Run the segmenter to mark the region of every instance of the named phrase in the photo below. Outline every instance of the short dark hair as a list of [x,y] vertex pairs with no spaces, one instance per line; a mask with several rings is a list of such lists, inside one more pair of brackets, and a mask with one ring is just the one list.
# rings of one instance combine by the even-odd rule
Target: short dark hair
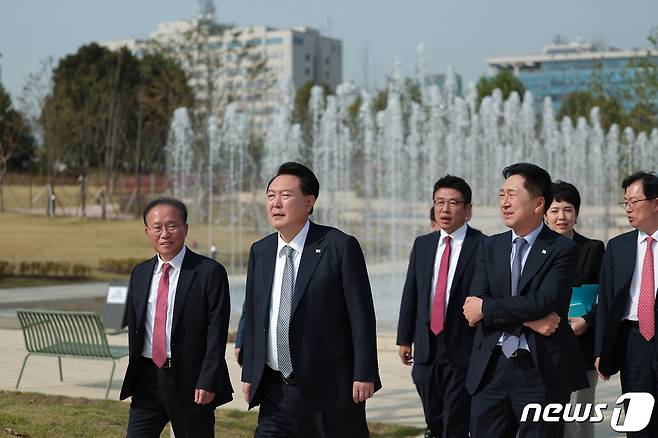
[[440,178],[434,185],[432,196],[434,196],[439,189],[444,188],[449,188],[454,189],[460,192],[463,198],[465,205],[470,204],[472,199],[472,191],[470,187],[463,178],[457,176],[449,175],[449,174]]
[[578,217],[581,202],[581,198],[578,190],[573,184],[559,180],[556,180],[552,185],[553,196],[553,200],[560,202],[567,202],[573,205],[575,209],[576,215]]
[[[301,190],[304,195],[312,195],[317,199],[319,195],[320,184],[317,178],[311,169],[301,163],[293,162],[286,162],[280,166],[275,176],[270,179],[267,185],[266,192],[269,188],[274,179],[281,175],[292,175],[298,177],[300,180],[300,186]],[[313,214],[313,207],[309,213]]]
[[183,223],[187,223],[187,219],[188,215],[186,205],[181,201],[177,199],[170,197],[159,197],[149,202],[143,211],[143,220],[145,225],[147,225],[146,218],[148,213],[154,208],[159,205],[169,205],[179,210],[183,220]]
[[435,211],[434,207],[431,207],[429,217],[430,217],[430,221],[435,222],[436,220]]
[[624,179],[621,186],[624,191],[632,184],[637,181],[642,180],[643,185],[643,189],[646,199],[652,199],[658,197],[658,175],[653,172],[643,171],[639,171],[630,175]]
[[533,197],[543,197],[545,202],[544,213],[548,211],[553,199],[551,175],[544,169],[532,163],[516,163],[504,168],[502,175],[506,179],[514,175],[520,175],[524,177],[524,187]]

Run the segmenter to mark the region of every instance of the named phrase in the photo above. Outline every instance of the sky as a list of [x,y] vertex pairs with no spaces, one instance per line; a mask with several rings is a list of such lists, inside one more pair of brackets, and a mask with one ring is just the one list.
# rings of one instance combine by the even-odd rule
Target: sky
[[[569,39],[579,37],[589,41],[603,42],[622,49],[648,47],[647,37],[652,27],[658,25],[658,0],[620,0],[462,0],[335,0],[327,1],[305,0],[215,0],[218,20],[243,26],[262,25],[277,27],[304,26],[313,27],[328,35],[343,40],[343,78],[372,89],[384,86],[396,57],[400,60],[404,74],[413,76],[417,44],[424,43],[427,73],[443,73],[450,64],[462,75],[465,84],[475,81],[487,71],[485,59],[489,56],[536,54],[558,34]],[[51,55],[54,60],[75,52],[83,44],[131,37],[144,38],[161,22],[196,17],[200,2],[192,0],[0,0],[0,80],[15,99],[20,94],[28,73],[38,71],[40,62]]]

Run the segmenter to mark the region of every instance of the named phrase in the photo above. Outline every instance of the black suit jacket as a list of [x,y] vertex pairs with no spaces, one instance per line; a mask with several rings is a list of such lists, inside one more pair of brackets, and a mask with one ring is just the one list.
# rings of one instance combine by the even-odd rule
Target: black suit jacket
[[[374,381],[376,390],[381,387],[378,371],[375,316],[370,286],[363,254],[356,239],[334,228],[310,223],[295,283],[289,332],[289,339],[294,377],[306,404],[313,410],[330,410],[353,405],[352,388],[354,381]],[[266,362],[268,344],[269,314],[278,240],[277,233],[273,233],[252,245],[249,258],[244,309],[244,358],[242,381],[251,383],[250,408],[259,403],[258,389]]]
[[[434,232],[416,238],[411,252],[407,274],[402,296],[398,325],[397,338],[397,345],[414,345],[414,363],[427,363],[433,360],[430,356],[429,311],[435,257],[441,233]],[[472,278],[475,270],[476,254],[481,241],[485,236],[478,230],[468,227],[466,235],[463,243],[450,289],[448,305],[444,327],[444,332],[449,359],[455,366],[467,368],[475,329],[470,327],[463,315],[463,305],[466,297],[470,295]]]
[[[503,331],[513,333],[519,336],[524,333],[528,343],[531,356],[551,397],[558,401],[568,401],[572,390],[586,388],[588,383],[582,358],[574,335],[567,318],[578,253],[578,248],[574,242],[543,226],[528,255],[519,282],[519,296],[511,297],[511,276],[510,259],[512,244],[511,231],[492,236],[483,241],[478,257],[475,275],[472,284],[472,295],[480,296],[483,300],[482,310],[485,318],[477,325],[465,388],[472,394],[478,390],[494,349]],[[523,322],[541,319],[553,312],[557,313],[561,318],[558,328],[551,336],[544,336],[523,327]]]
[[[602,241],[587,238],[574,231],[573,241],[579,245],[579,255],[574,286],[580,286],[584,284],[599,284],[599,277],[604,251],[604,245]],[[589,312],[582,317],[588,322],[588,327],[585,333],[576,337],[581,350],[586,367],[589,371],[594,369],[594,347],[596,311],[596,303]]]
[[[634,230],[615,237],[609,241],[604,256],[600,276],[599,302],[597,308],[597,324],[595,348],[595,356],[600,356],[599,370],[608,376],[619,372],[621,364],[622,350],[625,346],[619,338],[619,331],[621,320],[624,315],[630,296],[630,287],[636,263],[638,231]],[[653,343],[657,342],[654,336]]]
[[[188,248],[182,263],[175,295],[170,344],[173,369],[177,392],[181,397],[186,410],[193,410],[199,406],[194,403],[195,388],[204,389],[216,393],[211,406],[217,406],[232,401],[232,390],[225,357],[230,310],[230,299],[227,275],[224,267],[213,260],[195,253]],[[134,395],[135,381],[144,343],[147,303],[153,274],[157,261],[157,256],[138,265],[134,268],[130,279],[127,308],[129,328],[129,361],[120,396],[121,400]]]

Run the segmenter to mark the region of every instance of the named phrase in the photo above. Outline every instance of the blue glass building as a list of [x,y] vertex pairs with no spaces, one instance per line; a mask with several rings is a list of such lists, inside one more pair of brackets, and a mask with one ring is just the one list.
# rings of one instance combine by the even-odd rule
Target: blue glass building
[[658,53],[645,50],[636,50],[624,51],[612,48],[597,48],[591,44],[581,43],[547,45],[541,54],[523,56],[493,57],[486,60],[494,75],[503,70],[512,70],[525,87],[534,96],[536,112],[541,109],[545,97],[550,95],[556,114],[569,94],[590,89],[593,78],[597,78],[606,88],[609,93],[621,99],[621,103],[628,111],[634,102],[622,98],[624,91],[628,90],[627,86],[635,71],[631,63],[647,57],[653,62],[658,64]]

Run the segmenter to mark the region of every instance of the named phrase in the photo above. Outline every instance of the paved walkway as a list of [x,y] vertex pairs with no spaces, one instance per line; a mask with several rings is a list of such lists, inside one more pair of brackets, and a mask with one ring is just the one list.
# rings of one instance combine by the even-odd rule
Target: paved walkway
[[[367,405],[368,421],[406,424],[420,427],[424,426],[420,403],[410,376],[410,369],[401,364],[398,358],[394,334],[395,323],[391,321],[378,321],[380,335],[378,339],[380,371],[383,387]],[[111,367],[109,362],[79,359],[63,359],[64,382],[59,382],[56,358],[31,357],[28,361],[21,383],[20,390],[89,398],[103,398]],[[11,322],[16,308],[31,300],[42,303],[47,299],[53,300],[51,308],[56,308],[58,300],[91,298],[96,300],[104,295],[107,286],[99,282],[83,285],[59,286],[44,288],[0,289],[0,322]],[[21,330],[0,328],[0,390],[14,390],[18,374],[26,352]],[[597,403],[607,403],[610,408],[605,411],[606,419],[597,426],[596,437],[609,438],[620,436],[610,429],[611,408],[620,392],[618,377],[606,382],[599,382],[597,389]],[[235,392],[234,400],[224,407],[245,410],[246,406],[240,392],[240,370],[233,356],[233,344],[228,344],[226,356]],[[117,365],[109,398],[117,398],[128,359],[122,359]],[[123,333],[107,337],[111,344],[127,345],[127,335]],[[237,322],[234,314],[232,326]],[[13,326],[2,323],[3,327]]]

